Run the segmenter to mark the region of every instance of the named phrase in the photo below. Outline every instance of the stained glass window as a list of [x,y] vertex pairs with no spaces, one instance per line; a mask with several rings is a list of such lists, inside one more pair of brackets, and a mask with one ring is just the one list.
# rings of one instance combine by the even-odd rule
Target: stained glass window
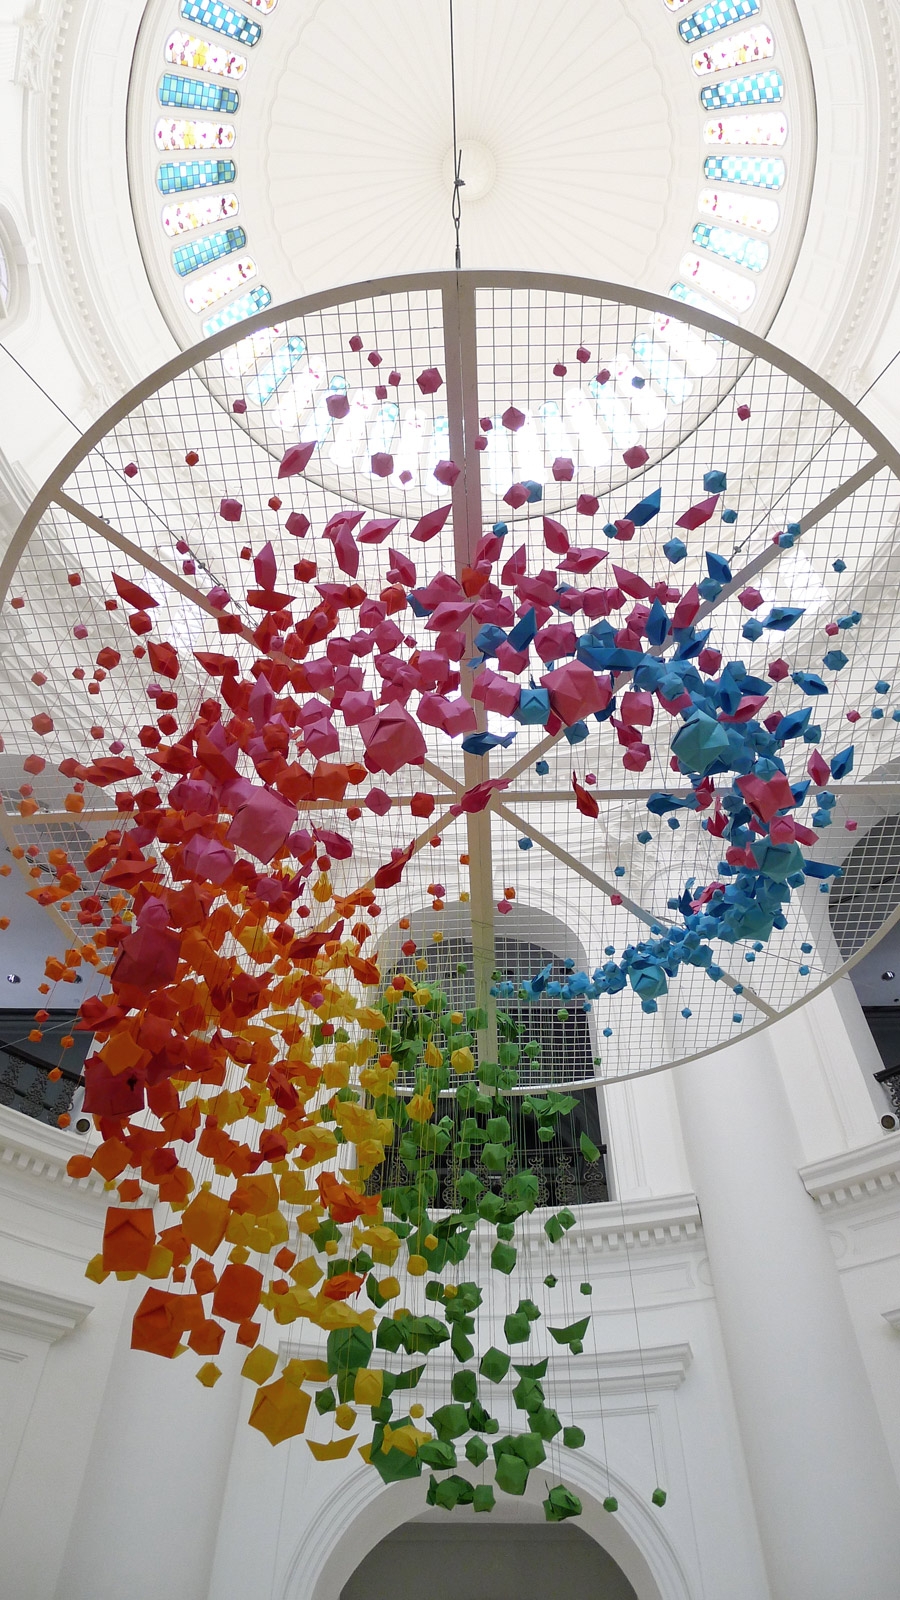
[[783,187],[786,174],[785,162],[780,158],[761,158],[733,155],[711,155],[705,160],[704,173],[707,179],[776,190]]
[[676,281],[670,287],[669,293],[671,297],[681,302],[720,317],[727,321],[735,321],[733,315],[725,309],[680,281]]
[[243,227],[234,227],[206,235],[201,239],[179,247],[173,253],[172,259],[175,270],[180,276],[185,276],[204,266],[208,266],[218,259],[246,246],[246,235]]
[[263,407],[272,397],[281,385],[300,363],[305,354],[305,343],[299,336],[295,335],[289,338],[268,362],[259,366],[255,377],[247,389],[247,398],[250,402]]
[[681,261],[681,274],[699,289],[715,296],[739,314],[748,310],[755,297],[756,289],[752,281],[742,277],[715,262],[697,255],[688,253]]
[[767,243],[749,238],[732,230],[714,225],[699,223],[694,227],[692,237],[693,243],[703,249],[708,250],[752,271],[762,271],[768,263],[769,247]]
[[760,8],[760,0],[713,0],[710,4],[705,5],[679,23],[678,30],[682,40],[689,43],[757,14]]
[[262,34],[261,26],[218,0],[181,0],[180,11],[182,17],[187,21],[197,23],[249,47],[255,46]]
[[721,342],[717,335],[699,333],[685,325],[682,321],[665,314],[658,314],[653,318],[654,337],[664,342],[683,364],[690,375],[704,377],[714,371],[720,359],[720,353],[717,347]]
[[174,120],[160,119],[155,126],[155,141],[157,149],[164,151],[229,148],[234,144],[235,130],[232,124],[192,120]]
[[669,11],[674,12],[681,10],[686,5],[690,3],[690,0],[664,0],[664,4]]
[[704,215],[714,217],[721,222],[732,223],[762,233],[772,233],[778,225],[780,212],[777,202],[754,195],[739,194],[717,189],[704,189],[698,197],[698,207]]
[[206,337],[210,337],[214,334],[243,320],[268,307],[272,300],[271,293],[266,286],[257,286],[249,292],[220,309],[215,315],[205,321],[203,325],[203,332]]
[[233,114],[239,107],[239,95],[234,89],[165,73],[160,84],[158,94],[160,104],[185,109]]
[[273,12],[279,0],[245,0],[245,3],[267,15]]
[[706,122],[704,129],[704,140],[708,143],[719,143],[729,145],[757,145],[780,146],[786,142],[788,129],[784,113],[773,112],[723,118]]
[[640,362],[677,407],[682,407],[693,390],[693,386],[687,378],[680,363],[673,360],[669,352],[650,338],[639,338],[634,342],[633,350],[636,361]]
[[165,60],[169,64],[217,76],[239,79],[245,74],[248,64],[247,58],[213,41],[176,30],[167,39],[165,47]]
[[694,72],[701,76],[746,66],[772,57],[775,49],[774,36],[766,26],[757,26],[742,33],[719,39],[714,39],[693,55],[692,64]]
[[236,174],[235,164],[231,161],[220,161],[209,160],[161,164],[157,172],[157,185],[162,193],[168,194],[234,182]]
[[236,194],[229,192],[196,198],[162,208],[162,223],[165,233],[170,237],[176,237],[213,223],[227,220],[237,215],[239,210],[239,204]]
[[197,314],[205,311],[218,300],[228,295],[242,283],[256,276],[257,270],[255,261],[249,256],[242,256],[215,269],[199,279],[185,286],[184,294],[189,309]]
[[708,110],[725,109],[746,106],[777,103],[783,99],[784,87],[782,76],[776,71],[769,71],[738,79],[721,81],[714,86],[703,87],[700,97],[703,107]]

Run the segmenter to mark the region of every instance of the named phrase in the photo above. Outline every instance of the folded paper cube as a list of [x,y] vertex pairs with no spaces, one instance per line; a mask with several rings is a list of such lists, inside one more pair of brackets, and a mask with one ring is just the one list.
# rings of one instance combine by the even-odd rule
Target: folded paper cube
[[[595,712],[604,710],[610,704],[611,690],[608,683],[598,678],[586,665],[579,661],[573,661],[542,676],[541,683],[548,695],[551,709],[566,725],[570,725]],[[523,691],[523,697],[535,691]]]
[[104,1271],[144,1271],[149,1264],[151,1253],[156,1241],[156,1232],[153,1213],[151,1208],[131,1209],[109,1207],[105,1219],[102,1254]]
[[271,1384],[259,1388],[254,1399],[248,1421],[266,1437],[273,1446],[304,1431],[311,1403],[309,1394],[281,1377]]

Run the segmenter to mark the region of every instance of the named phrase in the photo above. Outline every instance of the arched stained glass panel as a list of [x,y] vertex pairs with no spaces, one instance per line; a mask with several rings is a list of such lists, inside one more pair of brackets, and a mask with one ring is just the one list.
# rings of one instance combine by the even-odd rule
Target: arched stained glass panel
[[704,125],[704,139],[706,143],[718,143],[728,145],[754,145],[781,146],[786,142],[788,130],[786,118],[782,113],[762,113],[711,120]]
[[232,113],[237,111],[239,104],[238,92],[227,87],[165,73],[160,83],[158,97],[161,105],[200,111]]
[[248,64],[247,58],[211,40],[176,30],[167,39],[165,47],[165,60],[169,64],[217,76],[239,79],[245,74]]
[[180,13],[186,21],[197,23],[251,48],[256,45],[262,34],[261,26],[218,0],[181,0]]
[[243,227],[235,227],[208,234],[201,239],[179,247],[173,253],[173,264],[176,271],[180,276],[186,276],[202,267],[211,265],[215,261],[246,246],[246,235]]
[[713,0],[710,4],[703,6],[678,24],[678,30],[682,40],[689,43],[758,14],[761,0]]
[[161,164],[157,172],[157,185],[162,193],[167,194],[186,191],[234,182],[236,174],[235,164],[231,161],[218,161],[208,160]]
[[726,38],[712,41],[692,56],[692,66],[695,73],[702,76],[746,66],[772,57],[775,49],[774,36],[766,26],[759,26]]
[[165,233],[170,237],[176,237],[213,223],[227,220],[236,216],[239,210],[239,201],[232,191],[203,198],[199,197],[162,208],[162,223]]
[[762,271],[768,263],[769,247],[765,242],[748,238],[732,230],[714,225],[699,223],[694,227],[692,237],[694,244],[703,249],[708,250],[752,271]]
[[248,293],[236,299],[222,308],[213,316],[203,323],[203,332],[205,337],[209,337],[222,330],[263,310],[271,304],[272,298],[271,292],[264,286],[257,286]]
[[690,3],[690,0],[662,0],[666,7],[671,12],[676,12],[682,10],[686,5]]
[[670,286],[669,294],[672,298],[701,310],[714,314],[726,320],[735,320],[733,313],[693,289],[681,281],[677,281]]
[[705,189],[699,194],[698,207],[704,215],[714,217],[720,221],[752,229],[760,233],[772,233],[779,223],[780,211],[778,203],[755,195],[737,194],[717,189]]
[[302,338],[294,334],[280,348],[271,359],[258,368],[256,376],[247,388],[247,399],[252,403],[259,406],[265,406],[282,384],[301,362],[305,355],[306,347]]
[[164,151],[229,148],[234,144],[235,130],[232,124],[192,120],[176,120],[160,119],[155,126],[155,141],[157,149]]
[[278,0],[244,0],[244,3],[249,5],[253,8],[267,15],[271,14],[275,10]]
[[251,256],[242,256],[219,267],[197,280],[185,286],[185,299],[190,310],[198,314],[208,309],[218,300],[226,296],[243,283],[256,276],[258,267]]
[[714,262],[697,255],[689,253],[681,260],[681,276],[696,285],[699,289],[715,296],[739,314],[748,310],[755,297],[756,289],[751,280],[744,278]]
[[704,87],[701,91],[701,103],[706,110],[727,109],[743,106],[779,103],[783,98],[784,90],[783,79],[778,71],[769,71],[738,79],[721,81],[714,86]]
[[780,158],[759,158],[735,155],[711,155],[705,160],[704,173],[707,179],[776,190],[783,187],[786,175],[785,162]]

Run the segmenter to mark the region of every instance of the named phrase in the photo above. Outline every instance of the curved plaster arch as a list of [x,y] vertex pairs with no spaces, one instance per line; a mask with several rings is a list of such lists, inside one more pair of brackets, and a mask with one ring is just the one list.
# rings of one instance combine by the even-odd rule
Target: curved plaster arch
[[[421,1480],[383,1487],[371,1469],[361,1467],[344,1476],[328,1504],[328,1511],[297,1542],[278,1592],[278,1600],[340,1600],[342,1588],[363,1559],[383,1538],[422,1512]],[[615,1560],[641,1600],[699,1600],[699,1591],[658,1514],[623,1476],[582,1455],[568,1481],[582,1499],[584,1510],[579,1526]],[[543,1489],[534,1475],[523,1498],[509,1503],[511,1510],[526,1506],[532,1514],[527,1520],[539,1520]],[[602,1500],[611,1491],[620,1502],[615,1517],[603,1511]],[[520,1517],[502,1517],[502,1521],[519,1521]]]

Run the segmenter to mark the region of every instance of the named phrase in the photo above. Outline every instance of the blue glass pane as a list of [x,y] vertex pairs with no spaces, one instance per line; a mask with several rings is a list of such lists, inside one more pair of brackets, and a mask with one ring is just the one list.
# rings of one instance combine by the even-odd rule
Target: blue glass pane
[[703,6],[678,24],[678,31],[684,42],[690,43],[758,14],[760,9],[760,0],[713,0],[710,4]]
[[238,42],[251,47],[257,43],[262,33],[261,26],[217,0],[181,0],[180,13],[185,20],[203,25]]
[[683,406],[692,391],[692,384],[686,379],[683,366],[678,362],[673,360],[668,351],[649,338],[638,338],[633,345],[635,360],[643,364],[648,370],[653,380],[659,384],[676,406]]
[[236,91],[227,87],[185,78],[174,74],[165,74],[160,84],[158,94],[160,104],[187,109],[231,113],[235,112],[239,105],[239,96]]
[[210,234],[201,239],[177,248],[173,253],[173,264],[177,273],[181,276],[185,276],[201,267],[209,265],[218,259],[236,250],[243,249],[246,244],[246,235],[242,227],[234,227]]
[[251,403],[262,406],[270,400],[284,381],[299,364],[305,355],[305,343],[299,336],[291,336],[270,361],[258,367],[256,378],[248,386],[246,393]]
[[774,70],[734,80],[727,80],[703,89],[700,96],[703,107],[708,110],[724,109],[742,106],[770,104],[782,101],[784,89],[782,76]]
[[769,254],[768,243],[748,238],[732,230],[715,225],[699,223],[694,227],[692,237],[695,244],[749,270],[760,271],[767,265]]
[[235,165],[232,161],[198,160],[178,163],[164,163],[157,170],[157,186],[164,195],[233,182],[236,175]]
[[203,334],[208,337],[253,315],[271,305],[272,295],[266,286],[258,286],[237,299],[230,302],[203,323]]
[[782,188],[785,182],[786,170],[784,161],[778,157],[761,158],[733,155],[710,155],[705,161],[704,172],[707,179],[776,190]]

